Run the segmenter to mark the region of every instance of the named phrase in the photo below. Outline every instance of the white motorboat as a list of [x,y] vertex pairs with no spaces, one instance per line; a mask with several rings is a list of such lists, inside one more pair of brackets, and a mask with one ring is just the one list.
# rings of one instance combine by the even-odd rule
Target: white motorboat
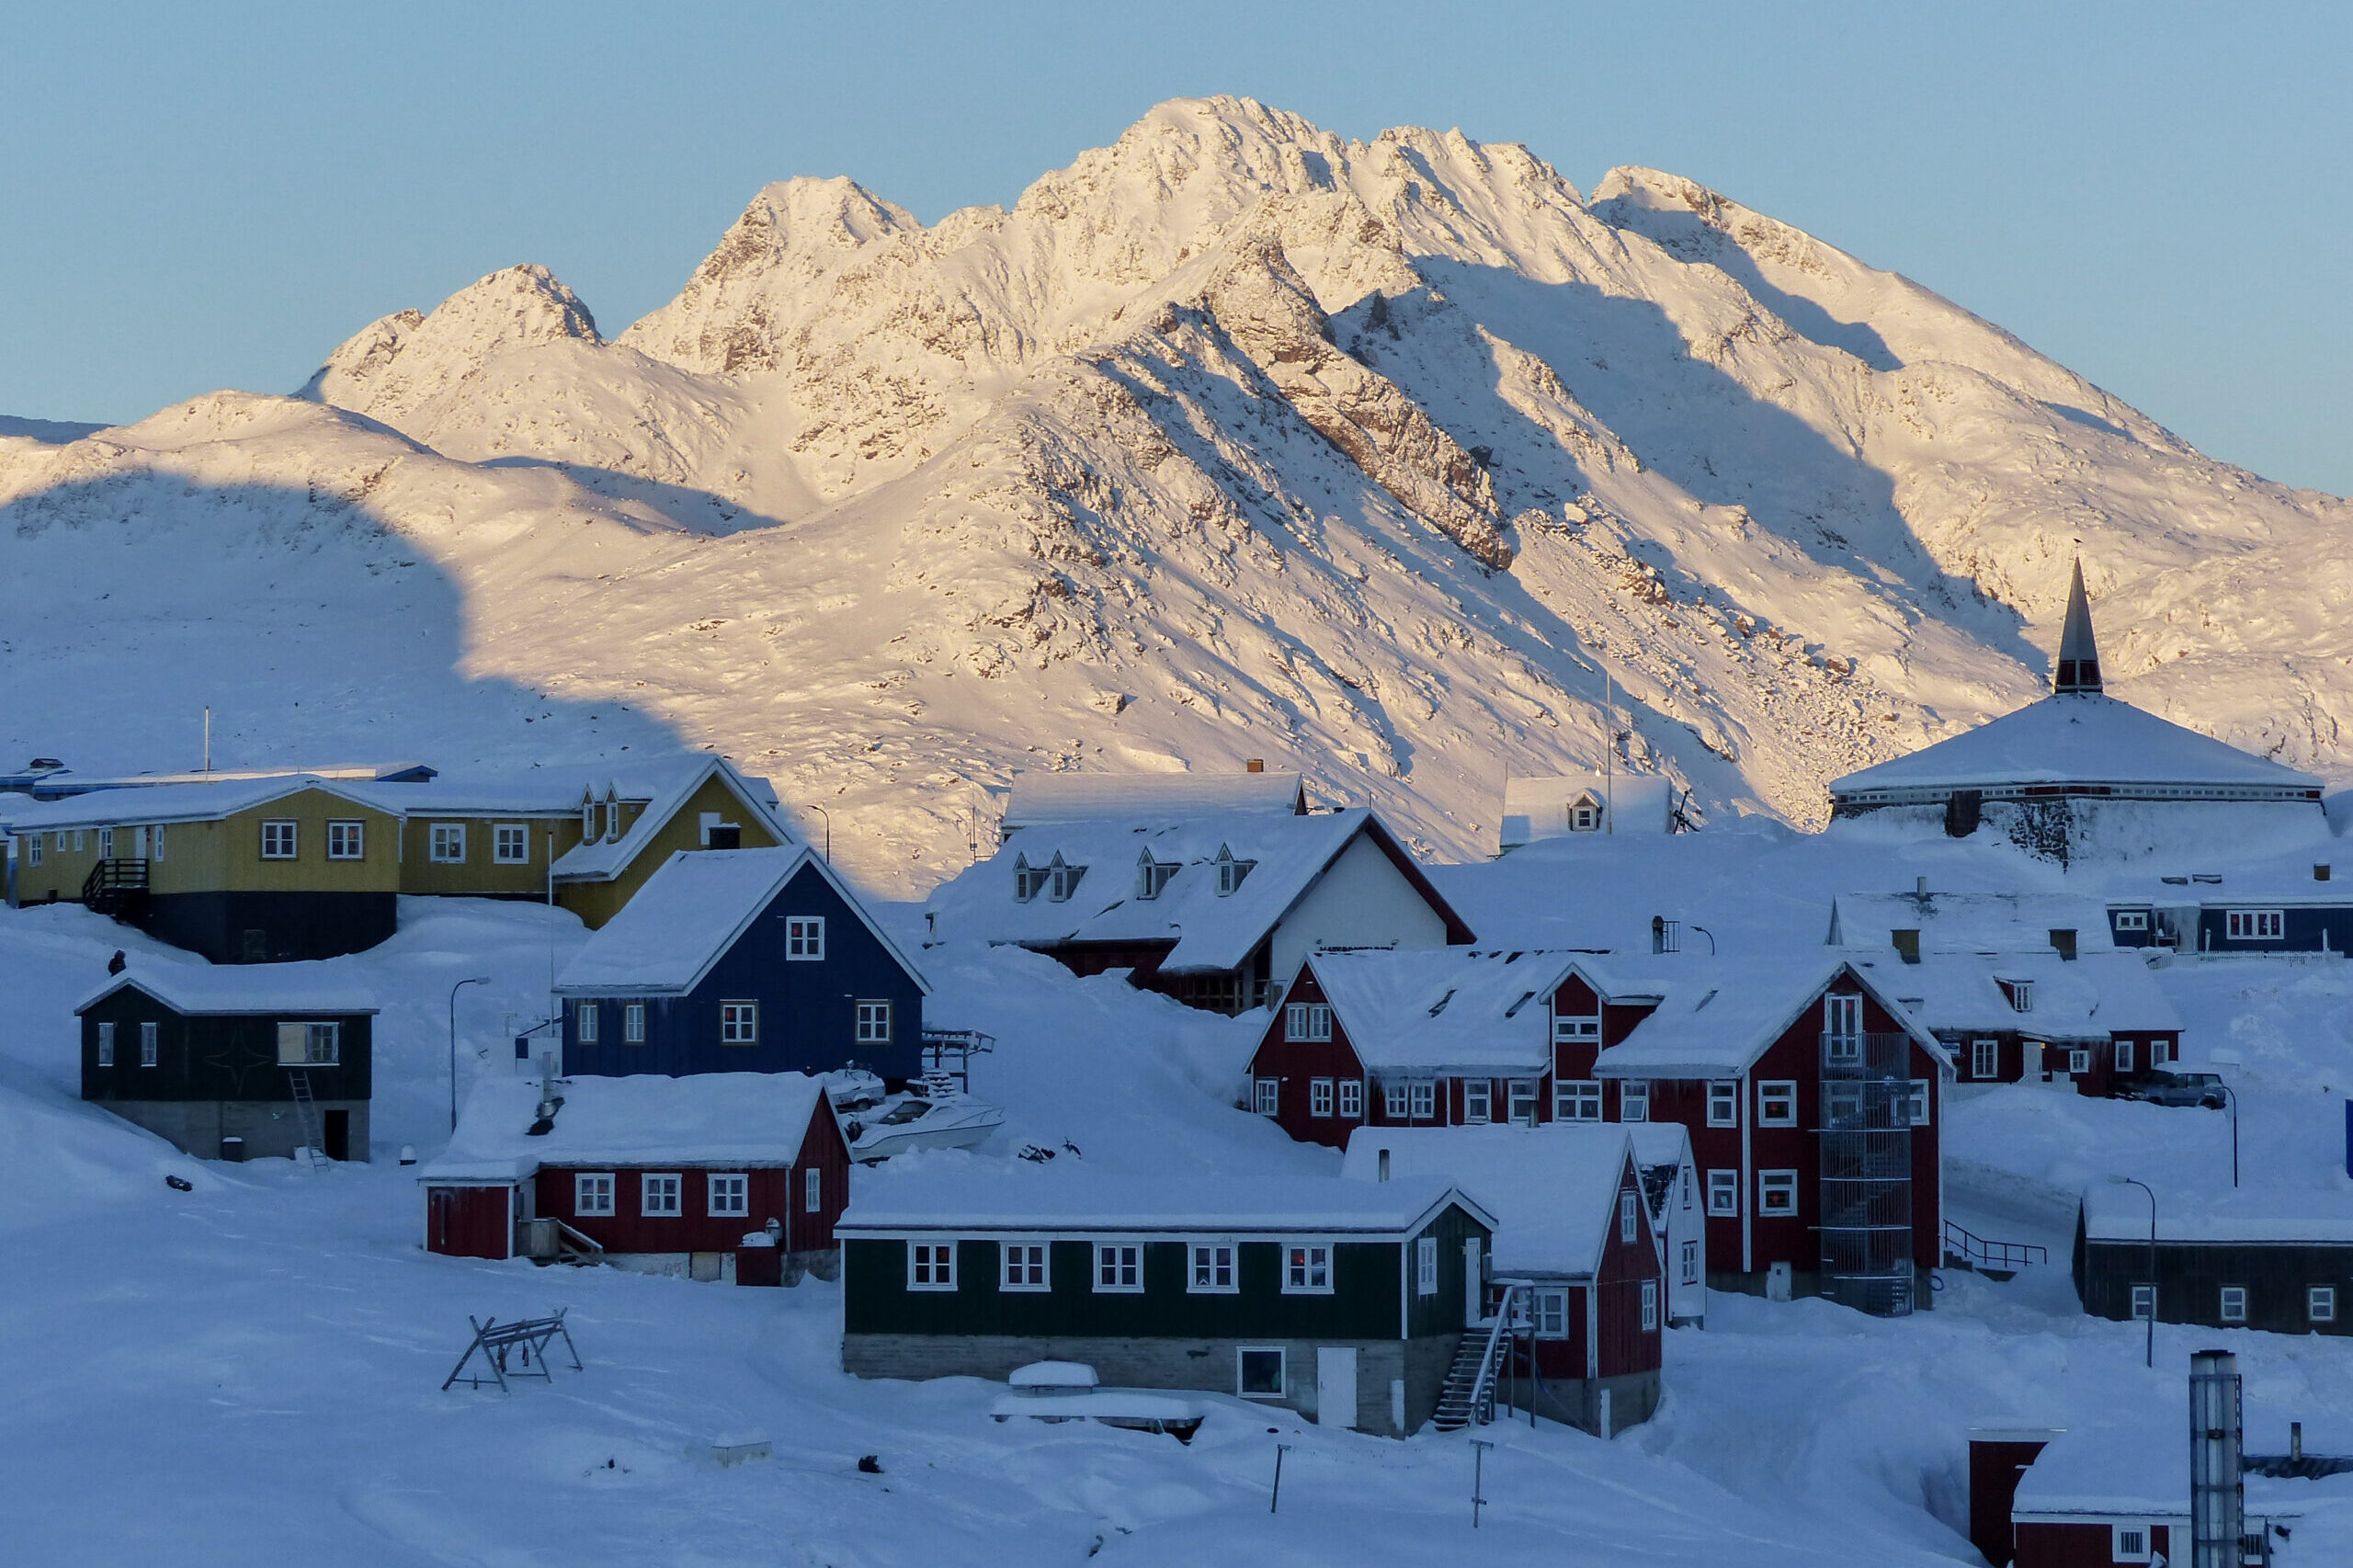
[[843,1127],[853,1160],[868,1165],[920,1148],[972,1148],[985,1140],[1006,1119],[1003,1107],[980,1101],[940,1083],[927,1081],[921,1090],[890,1096],[870,1110],[855,1113]]

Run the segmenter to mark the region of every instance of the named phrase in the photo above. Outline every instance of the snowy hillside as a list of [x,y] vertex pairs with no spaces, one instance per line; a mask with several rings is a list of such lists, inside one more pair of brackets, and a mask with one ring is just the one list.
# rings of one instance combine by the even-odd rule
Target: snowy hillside
[[0,424],[9,749],[140,767],[212,701],[238,762],[402,751],[449,766],[677,743],[717,747],[834,814],[842,858],[884,887],[916,890],[961,859],[983,790],[1017,767],[1226,768],[1251,756],[1298,767],[1452,856],[1491,847],[1504,776],[1598,764],[1605,671],[1632,723],[1624,756],[1693,786],[1701,803],[1819,821],[1824,780],[2011,708],[2038,691],[2080,540],[2113,691],[2177,720],[2324,773],[2352,769],[2353,669],[2342,657],[2353,506],[2210,461],[2136,412],[1948,301],[1673,175],[1612,170],[1587,199],[1525,149],[1410,129],[1356,143],[1245,99],[1176,100],[1029,188],[1011,210],[969,208],[929,226],[847,179],[792,179],[762,189],[673,301],[611,339],[544,268],[509,267],[432,309],[386,315],[335,351],[299,400],[218,392],[119,430]]

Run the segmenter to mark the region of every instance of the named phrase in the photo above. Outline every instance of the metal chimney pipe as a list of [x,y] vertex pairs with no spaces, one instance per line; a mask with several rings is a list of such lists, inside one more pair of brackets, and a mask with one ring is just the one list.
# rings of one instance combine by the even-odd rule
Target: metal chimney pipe
[[1915,878],[1915,897],[1924,900],[1928,897],[1927,879],[1924,874]]
[[2290,1422],[2290,1457],[2291,1460],[2301,1460],[2302,1457],[2302,1429],[2301,1421]]
[[2216,1349],[2193,1354],[2189,1381],[2191,1455],[2192,1568],[2240,1568],[2244,1517],[2241,1383],[2234,1355]]

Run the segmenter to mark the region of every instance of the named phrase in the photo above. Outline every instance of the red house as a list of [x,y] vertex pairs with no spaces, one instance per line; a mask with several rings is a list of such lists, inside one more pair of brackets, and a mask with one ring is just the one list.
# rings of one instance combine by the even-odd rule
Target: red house
[[2094,1097],[2116,1095],[2174,1065],[2179,1057],[2182,1023],[2139,952],[2089,952],[2074,960],[2048,951],[2020,954],[1925,955],[1915,962],[1881,959],[1862,961],[1921,1024],[1946,1044],[1961,1084],[2042,1082]]
[[567,1256],[699,1278],[768,1284],[811,1270],[831,1278],[839,1259],[833,1226],[847,1203],[851,1160],[820,1079],[799,1074],[712,1074],[676,1078],[659,1075],[565,1079],[487,1079],[475,1087],[447,1153],[423,1170],[426,1250],[466,1257]]

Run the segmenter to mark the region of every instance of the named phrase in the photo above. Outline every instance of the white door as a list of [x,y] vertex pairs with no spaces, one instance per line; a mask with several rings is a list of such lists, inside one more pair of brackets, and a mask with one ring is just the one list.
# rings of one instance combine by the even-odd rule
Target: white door
[[1482,1251],[1480,1239],[1474,1235],[1464,1241],[1465,1292],[1464,1324],[1466,1328],[1483,1321],[1485,1316],[1481,1263]]
[[1317,1347],[1318,1426],[1346,1428],[1355,1426],[1357,1415],[1357,1350],[1353,1347]]

